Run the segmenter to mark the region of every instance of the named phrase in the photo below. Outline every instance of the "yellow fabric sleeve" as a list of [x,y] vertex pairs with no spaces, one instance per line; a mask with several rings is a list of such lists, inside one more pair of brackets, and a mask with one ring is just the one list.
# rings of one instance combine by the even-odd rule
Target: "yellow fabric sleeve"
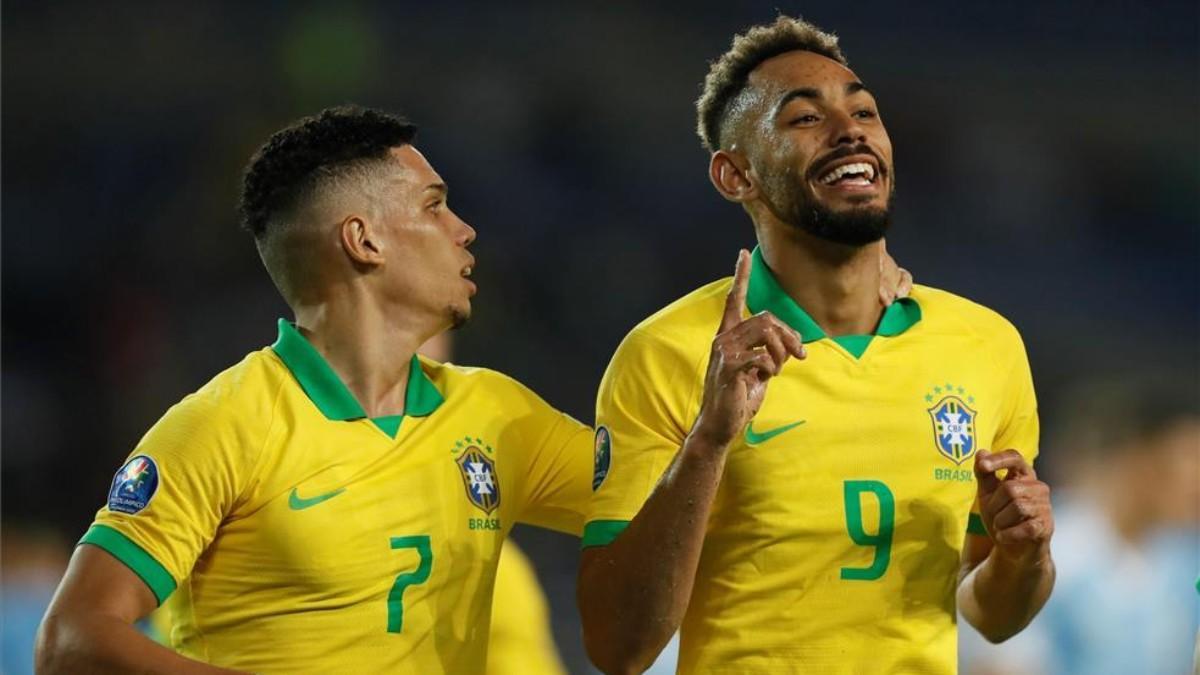
[[[993,446],[986,449],[993,453],[1012,449],[1017,450],[1032,467],[1039,453],[1039,436],[1040,430],[1036,399],[1029,362],[1022,340],[1013,328],[1009,327],[1012,332],[1012,344],[1005,350],[1013,354],[1003,402],[1003,412]],[[981,517],[980,505],[977,500],[973,505],[968,520],[967,533],[979,536],[988,536]]]
[[524,403],[513,419],[519,438],[511,442],[501,442],[522,452],[521,469],[522,498],[516,521],[579,536],[582,530],[589,497],[588,487],[592,469],[591,428],[552,407],[526,387],[509,379],[517,389],[516,394]]
[[1032,466],[1039,453],[1039,423],[1036,400],[1030,367],[1023,343],[1014,330],[1014,344],[1011,349],[1015,352],[1005,398],[1006,412],[998,428],[994,446],[991,450],[995,452],[1011,449],[1018,450]]
[[602,380],[597,400],[596,464],[593,485],[594,489],[582,546],[608,545],[641,508],[681,446],[693,423],[699,407],[702,361],[690,357],[678,345],[642,329],[634,329],[619,346]]
[[494,589],[486,671],[487,675],[561,675],[566,672],[557,652],[551,629],[549,609],[532,564],[511,539],[504,543],[500,556]]
[[238,425],[207,396],[198,393],[175,405],[149,430],[131,454],[129,459],[150,458],[148,469],[158,486],[136,513],[113,509],[113,491],[118,491],[119,471],[108,504],[97,512],[93,525],[79,542],[101,547],[138,573],[156,595],[160,605],[189,574],[195,562],[214,537],[220,522],[232,511],[250,470],[246,457],[263,446],[262,437],[253,437],[247,425]]

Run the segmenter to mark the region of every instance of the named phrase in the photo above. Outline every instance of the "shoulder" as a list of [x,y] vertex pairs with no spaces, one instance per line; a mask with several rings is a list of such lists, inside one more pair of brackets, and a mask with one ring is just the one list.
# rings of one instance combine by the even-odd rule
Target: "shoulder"
[[674,301],[637,324],[624,338],[613,359],[614,366],[630,359],[651,361],[660,364],[675,364],[697,367],[709,356],[712,341],[718,326],[732,279],[727,277],[705,285]]
[[531,389],[516,379],[504,373],[488,368],[461,365],[448,362],[442,363],[423,357],[418,358],[425,373],[446,400],[462,397],[469,397],[476,403],[485,400],[491,400],[506,406],[513,406],[522,404],[547,405],[542,398]]
[[492,369],[437,362],[421,357],[421,364],[427,375],[441,393],[449,416],[470,416],[473,425],[491,425],[499,435],[502,443],[510,432],[531,450],[535,450],[557,434],[567,434],[590,430],[587,426],[549,403],[527,386],[510,376]]
[[992,309],[966,298],[940,289],[916,285],[911,295],[921,309],[923,323],[926,330],[935,334],[968,335],[995,348],[1025,352],[1019,330],[1004,316]]
[[244,441],[246,435],[264,435],[276,415],[276,406],[282,386],[289,375],[282,363],[268,347],[249,354],[241,361],[218,374],[194,392],[186,396],[167,411],[147,435],[147,441],[157,433],[169,438],[182,433],[196,440],[232,431]]

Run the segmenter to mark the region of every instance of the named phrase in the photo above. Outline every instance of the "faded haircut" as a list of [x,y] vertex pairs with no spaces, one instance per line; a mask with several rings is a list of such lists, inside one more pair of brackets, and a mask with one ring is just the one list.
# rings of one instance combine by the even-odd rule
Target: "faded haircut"
[[361,178],[373,167],[386,160],[392,148],[411,144],[416,134],[417,127],[403,118],[369,108],[347,105],[324,110],[317,115],[303,118],[273,134],[254,155],[244,173],[240,212],[243,227],[261,241],[282,220],[294,217],[297,210],[322,197],[326,188],[340,185],[348,179]]
[[713,62],[703,84],[702,94],[696,103],[697,115],[697,133],[708,152],[714,152],[728,144],[725,134],[732,102],[744,91],[751,72],[766,60],[791,51],[809,51],[848,65],[838,45],[838,38],[803,20],[781,15],[773,23],[757,25],[734,37],[730,49]]
[[302,118],[275,133],[256,151],[245,170],[239,209],[243,228],[252,233],[268,274],[289,304],[303,285],[306,274],[302,258],[305,252],[289,242],[296,223],[305,219],[308,211],[332,196],[353,189],[371,197],[379,191],[379,178],[390,161],[390,149],[412,144],[418,128],[406,119],[377,110],[351,105],[325,109],[316,115]]

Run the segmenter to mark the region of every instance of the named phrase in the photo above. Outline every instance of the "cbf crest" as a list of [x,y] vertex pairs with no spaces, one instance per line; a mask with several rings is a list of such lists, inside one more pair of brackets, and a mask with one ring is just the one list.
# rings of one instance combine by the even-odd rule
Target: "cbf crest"
[[462,475],[467,496],[470,502],[489,515],[499,507],[501,496],[495,461],[491,456],[494,450],[480,439],[468,437],[456,443],[456,451],[462,451],[456,461]]
[[937,401],[927,411],[932,422],[935,445],[939,453],[956,464],[960,465],[972,457],[977,449],[976,434],[976,410],[971,407],[974,403],[974,397],[968,395],[963,387],[955,387],[950,384],[934,387],[933,392],[925,396],[927,402]]

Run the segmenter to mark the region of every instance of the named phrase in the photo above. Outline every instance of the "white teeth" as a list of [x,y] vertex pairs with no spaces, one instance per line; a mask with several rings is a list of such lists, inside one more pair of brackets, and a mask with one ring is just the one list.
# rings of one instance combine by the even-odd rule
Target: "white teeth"
[[467,277],[471,276],[472,270],[473,269],[470,265],[463,270],[462,276]]
[[831,184],[847,174],[863,174],[868,182],[873,181],[875,174],[875,168],[869,163],[862,162],[839,166],[830,171],[820,178],[819,181],[824,184]]

